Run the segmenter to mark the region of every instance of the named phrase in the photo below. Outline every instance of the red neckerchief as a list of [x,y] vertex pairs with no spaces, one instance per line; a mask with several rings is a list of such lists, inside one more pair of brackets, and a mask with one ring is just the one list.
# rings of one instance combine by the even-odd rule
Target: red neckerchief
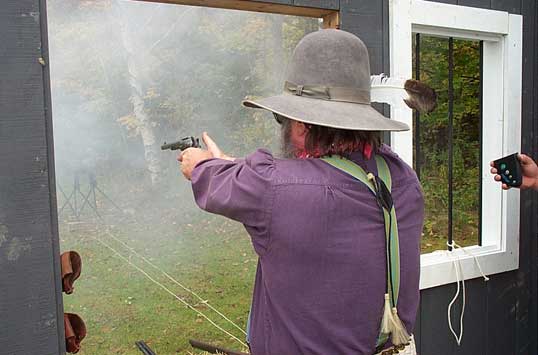
[[[371,144],[367,143],[361,143],[357,145],[359,146],[354,147],[350,147],[350,151],[362,150],[363,155],[367,160],[371,158],[372,152],[372,148]],[[323,154],[317,149],[312,152],[307,152],[306,150],[300,151],[296,153],[296,158],[300,159],[315,158],[319,158],[326,154]],[[357,149],[352,149],[355,148]]]

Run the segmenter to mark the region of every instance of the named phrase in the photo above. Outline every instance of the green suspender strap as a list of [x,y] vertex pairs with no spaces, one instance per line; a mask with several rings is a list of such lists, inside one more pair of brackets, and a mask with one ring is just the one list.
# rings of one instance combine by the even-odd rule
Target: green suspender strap
[[375,157],[378,173],[377,177],[371,173],[365,172],[360,166],[345,158],[341,157],[325,157],[321,159],[327,163],[347,173],[367,186],[373,194],[383,213],[385,228],[386,249],[387,257],[387,282],[385,298],[385,308],[380,333],[376,346],[379,347],[386,343],[390,336],[394,345],[406,344],[409,340],[409,336],[402,324],[397,315],[396,309],[398,298],[400,278],[399,242],[396,215],[394,206],[390,195],[392,182],[390,171],[385,160],[380,156],[376,155]]

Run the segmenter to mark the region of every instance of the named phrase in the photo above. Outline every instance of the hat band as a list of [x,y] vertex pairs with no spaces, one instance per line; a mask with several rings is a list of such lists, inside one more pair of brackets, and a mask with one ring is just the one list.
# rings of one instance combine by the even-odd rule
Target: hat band
[[331,87],[312,85],[299,85],[286,81],[284,87],[284,92],[298,96],[303,96],[309,98],[333,101],[346,102],[364,104],[370,104],[370,90],[367,90],[349,87]]

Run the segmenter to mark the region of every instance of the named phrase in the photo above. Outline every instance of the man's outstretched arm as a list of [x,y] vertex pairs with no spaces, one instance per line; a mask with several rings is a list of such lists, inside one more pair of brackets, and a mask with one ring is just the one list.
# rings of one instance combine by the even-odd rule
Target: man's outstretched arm
[[[246,226],[252,238],[254,246],[259,253],[263,252],[266,246],[268,226],[270,219],[273,188],[272,181],[275,169],[273,157],[270,152],[260,149],[243,159],[223,158],[213,157],[219,152],[191,148],[184,151],[178,160],[182,161],[182,170],[185,176],[191,180],[194,197],[198,206],[206,211],[224,216],[242,223]],[[207,140],[208,136],[204,133],[204,141],[209,148],[212,141]]]

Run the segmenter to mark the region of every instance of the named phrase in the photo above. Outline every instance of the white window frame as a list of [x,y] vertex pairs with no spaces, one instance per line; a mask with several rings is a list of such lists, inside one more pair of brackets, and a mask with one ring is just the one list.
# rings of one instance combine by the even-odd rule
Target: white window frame
[[[435,252],[421,255],[421,271],[420,288],[425,289],[457,281],[454,261],[456,257],[460,260],[464,279],[476,278],[482,275],[473,256],[477,258],[484,273],[489,275],[519,268],[519,234],[520,190],[514,189],[504,192],[489,172],[489,162],[502,156],[520,151],[521,143],[522,46],[522,16],[505,12],[417,0],[390,0],[389,18],[390,34],[390,63],[391,77],[412,78],[412,36],[413,32],[443,37],[483,40],[483,84],[482,169],[482,246],[473,246],[448,252]],[[391,135],[391,145],[407,164],[413,165],[413,130]],[[412,110],[403,104],[398,106],[391,105],[391,117],[412,126]]]

